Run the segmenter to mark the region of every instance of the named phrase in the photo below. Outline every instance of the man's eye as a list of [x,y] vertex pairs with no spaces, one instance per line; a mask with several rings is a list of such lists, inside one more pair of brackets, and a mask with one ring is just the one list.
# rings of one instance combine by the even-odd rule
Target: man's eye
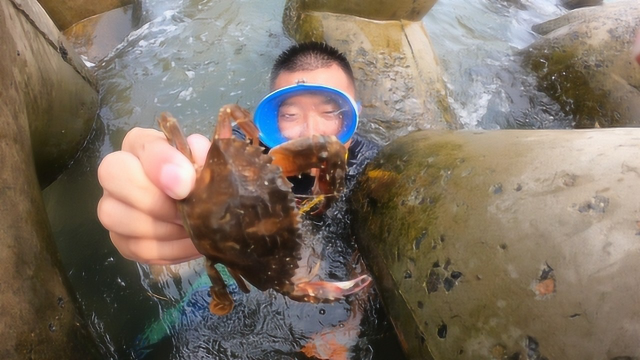
[[280,120],[292,122],[292,121],[296,121],[299,117],[299,115],[295,113],[281,113],[279,116]]
[[323,117],[328,120],[337,120],[342,119],[342,111],[341,109],[337,109],[337,110],[326,111],[322,114],[324,115]]

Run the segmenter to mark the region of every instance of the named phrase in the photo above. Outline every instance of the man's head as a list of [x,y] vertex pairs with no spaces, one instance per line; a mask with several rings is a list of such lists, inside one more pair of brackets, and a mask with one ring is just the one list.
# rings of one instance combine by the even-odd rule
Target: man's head
[[[272,90],[278,90],[277,84],[283,82],[277,80],[284,74],[312,72],[318,70],[326,70],[334,67],[338,67],[351,85],[355,90],[355,81],[352,69],[346,57],[336,49],[324,43],[316,42],[306,42],[298,44],[292,46],[283,52],[276,60],[272,68],[270,76]],[[339,89],[346,92],[347,89]],[[294,85],[288,84],[283,86]]]
[[271,87],[272,93],[263,100],[256,110],[256,124],[261,129],[262,140],[271,147],[283,141],[314,135],[335,135],[346,143],[352,135],[357,123],[358,107],[355,102],[355,84],[352,70],[345,56],[333,47],[323,43],[309,42],[292,46],[281,54],[276,60],[271,72]]

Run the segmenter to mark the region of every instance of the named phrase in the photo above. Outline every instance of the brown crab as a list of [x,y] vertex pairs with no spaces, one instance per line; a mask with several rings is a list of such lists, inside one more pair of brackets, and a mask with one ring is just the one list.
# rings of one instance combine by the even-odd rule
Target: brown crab
[[[196,166],[197,178],[193,191],[179,205],[185,227],[199,252],[206,257],[208,274],[212,282],[210,310],[215,315],[225,315],[231,311],[234,304],[221,275],[214,266],[219,263],[225,265],[242,291],[248,294],[249,290],[245,280],[261,291],[272,289],[294,300],[314,303],[336,301],[363,288],[372,280],[366,274],[349,281],[340,282],[310,281],[316,276],[318,265],[307,271],[306,259],[302,259],[301,250],[303,242],[299,229],[299,215],[290,183],[283,174],[283,166],[286,173],[299,173],[318,168],[313,194],[322,193],[331,198],[344,188],[346,149],[334,136],[317,135],[288,142],[272,149],[268,155],[263,154],[263,148],[254,144],[259,134],[248,112],[237,105],[226,105],[220,110],[210,149],[203,167]],[[190,149],[176,119],[164,112],[157,120],[170,143],[194,162]],[[247,136],[247,141],[220,134],[231,134],[232,118]]]

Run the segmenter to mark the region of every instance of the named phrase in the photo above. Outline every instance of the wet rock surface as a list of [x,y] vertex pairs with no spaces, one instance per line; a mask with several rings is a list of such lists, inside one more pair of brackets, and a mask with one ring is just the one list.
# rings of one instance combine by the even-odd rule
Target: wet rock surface
[[334,0],[298,0],[290,2],[296,4],[298,13],[321,12],[327,12],[355,16],[375,20],[399,20],[420,21],[424,16],[435,4],[438,0],[401,0],[397,1],[379,0],[354,0],[350,1]]
[[2,162],[0,169],[0,267],[0,314],[0,359],[89,359],[97,357],[94,339],[87,329],[76,307],[75,297],[68,284],[60,263],[43,204],[40,188],[54,179],[77,152],[91,126],[97,103],[97,95],[85,77],[71,65],[73,54],[64,52],[64,43],[53,25],[47,26],[48,19],[37,3],[4,1],[0,5],[0,28],[4,35],[0,40],[3,50],[1,54],[0,83],[3,91],[0,103],[0,155]]
[[64,31],[64,35],[72,45],[77,53],[85,58],[89,62],[94,64],[103,59],[126,38],[126,36],[134,30],[133,9],[133,5],[130,5],[105,12],[80,21]]
[[[5,21],[2,25],[5,30],[1,42],[5,50],[3,56],[5,60],[0,70],[4,93],[18,97],[22,103],[22,107],[14,109],[6,115],[17,117],[25,116],[28,120],[29,141],[32,151],[39,183],[44,188],[58,177],[82,147],[91,130],[98,107],[98,99],[93,76],[75,53],[69,44],[47,17],[37,3],[20,0],[16,2],[10,1],[4,3],[2,9]],[[8,96],[3,103],[10,101]]]
[[[44,122],[47,116],[59,115],[59,109],[76,109],[64,101],[69,96],[83,97],[74,92],[74,85],[91,94],[91,87],[52,47],[42,35],[48,33],[33,27],[33,17],[28,17],[30,9],[23,3],[4,1],[0,3],[0,28],[4,35],[0,41],[3,49],[1,53],[0,82],[3,91],[0,103],[0,155],[2,162],[0,169],[0,262],[0,314],[0,359],[89,359],[98,357],[93,340],[75,307],[75,299],[61,268],[45,211],[35,170],[34,157],[40,159],[38,150],[32,150],[32,143],[37,140],[38,125],[33,120]],[[63,84],[48,80],[64,75],[77,78]],[[60,130],[52,122],[47,122],[48,131]],[[55,154],[48,154],[55,158],[65,152],[64,147]],[[41,62],[41,67],[34,64],[35,59]],[[44,150],[54,152],[51,148],[44,146]]]
[[640,133],[637,129],[462,132],[422,131],[396,140],[389,144],[365,170],[352,197],[353,226],[359,248],[375,278],[376,284],[410,358],[431,359],[609,359],[640,356],[637,344],[639,306],[634,298],[639,288],[632,274],[640,269],[635,255],[640,249],[638,240],[640,208],[635,198],[640,172],[637,143]]
[[538,77],[538,88],[557,102],[565,114],[573,116],[574,127],[581,128],[623,126],[638,126],[640,117],[640,68],[633,60],[631,50],[637,29],[640,25],[640,4],[635,1],[620,1],[620,2],[575,10],[559,18],[534,26],[533,30],[544,36],[535,42],[523,52],[525,66],[533,71]]
[[99,1],[81,0],[37,0],[49,15],[56,25],[61,30],[66,30],[74,24],[85,19],[114,9],[133,4],[133,0],[103,0]]

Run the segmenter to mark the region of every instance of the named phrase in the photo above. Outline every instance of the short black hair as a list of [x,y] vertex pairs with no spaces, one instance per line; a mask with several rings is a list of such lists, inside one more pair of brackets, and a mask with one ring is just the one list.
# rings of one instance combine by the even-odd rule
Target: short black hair
[[276,60],[272,68],[270,75],[270,83],[272,89],[276,79],[282,72],[311,71],[328,67],[337,64],[355,85],[355,80],[352,69],[345,55],[333,47],[323,42],[313,42],[305,42],[294,45],[282,52]]

